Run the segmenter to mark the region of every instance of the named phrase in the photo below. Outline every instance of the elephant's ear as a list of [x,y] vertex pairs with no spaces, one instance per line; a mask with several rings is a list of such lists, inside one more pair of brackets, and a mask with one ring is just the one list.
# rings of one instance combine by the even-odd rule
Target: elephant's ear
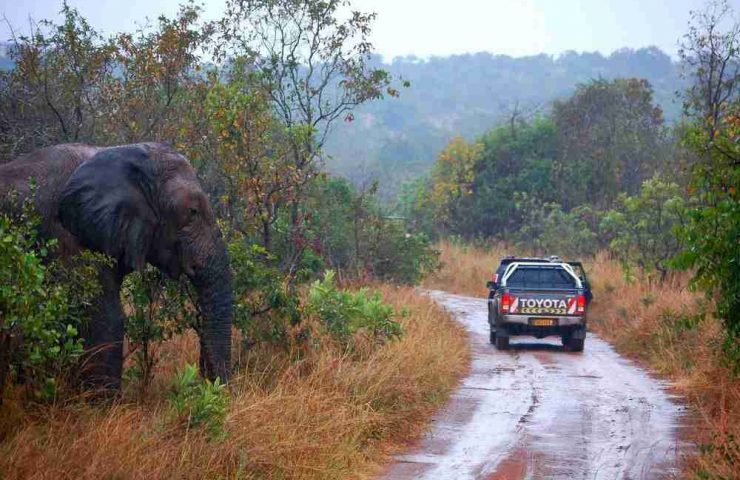
[[59,217],[64,227],[74,235],[85,247],[108,254],[129,270],[139,270],[144,266],[157,223],[157,216],[153,208],[154,182],[153,163],[146,149],[140,146],[122,146],[102,150],[79,166],[71,175],[62,193],[59,206]]

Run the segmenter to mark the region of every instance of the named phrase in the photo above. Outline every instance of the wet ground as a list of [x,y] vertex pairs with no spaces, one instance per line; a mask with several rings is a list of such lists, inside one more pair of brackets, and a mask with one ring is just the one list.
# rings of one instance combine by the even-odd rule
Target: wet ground
[[619,356],[608,344],[589,332],[584,353],[564,352],[557,338],[538,340],[531,337],[513,337],[510,351],[499,352],[489,343],[485,300],[435,292],[433,296],[457,317],[469,331],[473,356],[471,372],[454,394],[449,404],[434,417],[430,433],[410,451],[398,456],[383,478],[388,479],[564,479],[643,479],[670,478],[677,474],[681,447],[678,436],[683,410],[664,389],[664,385],[631,362]]

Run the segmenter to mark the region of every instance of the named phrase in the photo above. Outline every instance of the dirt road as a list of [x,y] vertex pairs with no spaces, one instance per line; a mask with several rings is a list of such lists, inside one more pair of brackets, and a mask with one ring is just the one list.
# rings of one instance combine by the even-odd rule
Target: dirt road
[[433,292],[434,297],[456,316],[468,329],[472,343],[473,361],[471,372],[453,396],[449,405],[434,418],[430,433],[410,452],[399,456],[384,477],[388,479],[424,478],[437,480],[458,479],[649,479],[670,477],[677,473],[680,450],[677,434],[682,410],[663,389],[661,384],[632,363],[619,356],[607,343],[589,332],[584,353],[564,353],[558,339],[535,340],[529,337],[513,337],[511,351],[498,352],[489,344],[485,300]]

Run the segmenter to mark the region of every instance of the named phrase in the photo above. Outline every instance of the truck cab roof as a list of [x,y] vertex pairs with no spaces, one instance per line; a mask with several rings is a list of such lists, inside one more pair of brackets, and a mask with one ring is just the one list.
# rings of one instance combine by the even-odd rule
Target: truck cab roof
[[558,262],[551,261],[545,262],[516,261],[508,264],[504,272],[500,281],[502,286],[509,286],[509,282],[516,277],[518,286],[523,287],[531,283],[532,285],[542,283],[541,287],[547,287],[549,286],[544,284],[551,283],[550,287],[555,288],[583,288],[582,280],[570,264],[562,261]]

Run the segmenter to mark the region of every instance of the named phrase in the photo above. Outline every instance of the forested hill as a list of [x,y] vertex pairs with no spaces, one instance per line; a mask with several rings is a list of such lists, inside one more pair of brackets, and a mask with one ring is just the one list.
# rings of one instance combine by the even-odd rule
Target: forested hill
[[552,100],[570,95],[577,84],[595,78],[639,77],[648,79],[653,87],[655,100],[663,108],[667,122],[677,119],[682,109],[675,93],[684,89],[684,82],[681,78],[679,65],[659,49],[652,47],[638,50],[623,49],[606,56],[596,53],[567,52],[555,57],[545,54],[520,58],[482,53],[440,57],[423,60],[413,57],[398,58],[383,68],[411,82],[410,88],[401,89],[400,98],[369,102],[354,113],[354,119],[336,127],[327,147],[329,170],[346,176],[358,184],[366,184],[372,179],[378,179],[384,196],[394,192],[403,181],[427,172],[439,151],[453,136],[460,135],[471,138],[510,117],[515,108],[525,116],[547,111]]
[[[375,178],[379,181],[381,195],[390,199],[403,181],[426,173],[445,144],[454,136],[460,135],[471,139],[498,123],[508,120],[516,109],[524,118],[548,111],[551,101],[571,95],[577,84],[596,78],[640,77],[648,79],[654,90],[654,99],[663,108],[667,122],[677,119],[681,108],[675,92],[685,89],[685,82],[681,79],[679,65],[659,49],[653,47],[636,50],[623,49],[606,56],[596,53],[567,52],[559,56],[541,55],[515,58],[504,55],[481,53],[432,58],[425,60],[414,57],[401,57],[381,66],[394,75],[410,82],[410,88],[401,88],[400,97],[367,103],[354,112],[352,119],[337,125],[326,146],[328,170],[347,177],[358,185],[366,185]],[[12,64],[5,54],[6,46],[0,43],[0,69],[11,68]]]

